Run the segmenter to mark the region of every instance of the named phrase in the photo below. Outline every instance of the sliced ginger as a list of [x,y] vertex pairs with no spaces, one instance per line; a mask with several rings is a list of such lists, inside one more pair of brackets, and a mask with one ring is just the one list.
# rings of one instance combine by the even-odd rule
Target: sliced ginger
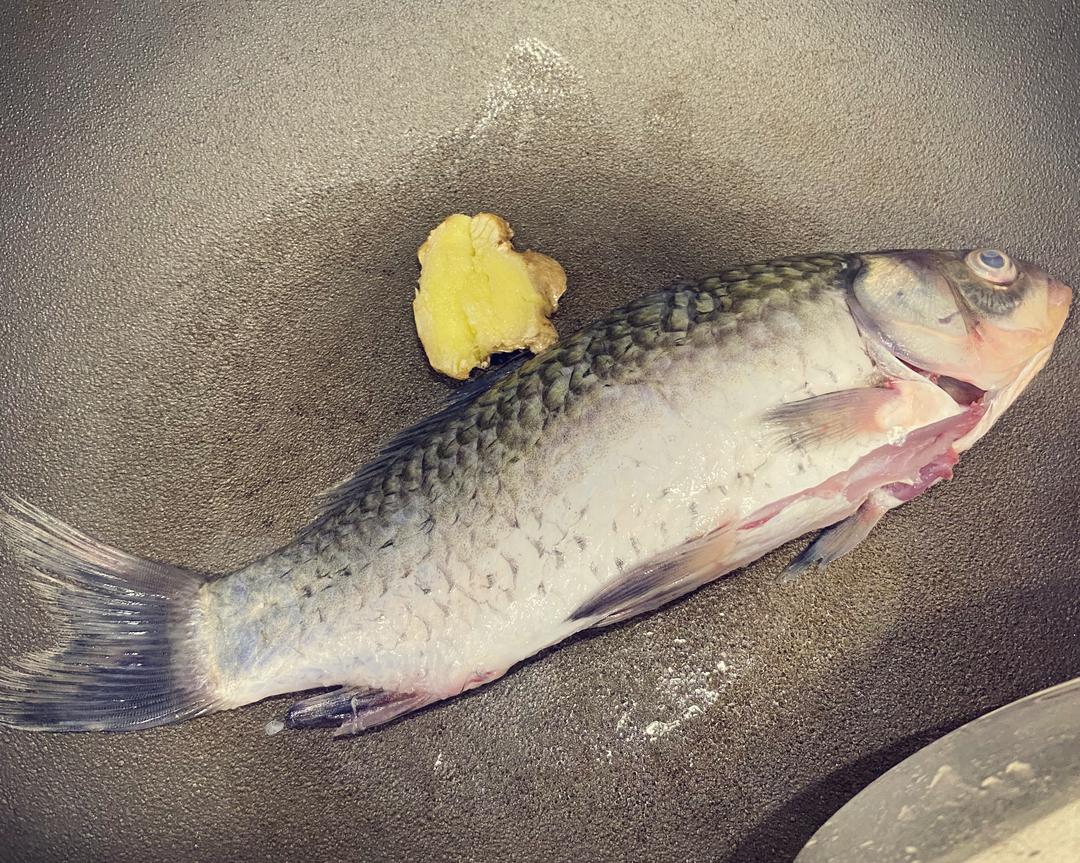
[[472,217],[462,214],[451,215],[435,228],[418,250],[421,272],[413,307],[416,329],[432,367],[456,379],[466,379],[473,368],[489,366],[491,354],[525,348],[537,353],[554,343],[559,336],[549,319],[566,287],[565,270],[552,258],[532,251],[518,252],[513,247],[511,226],[496,214],[482,213]]

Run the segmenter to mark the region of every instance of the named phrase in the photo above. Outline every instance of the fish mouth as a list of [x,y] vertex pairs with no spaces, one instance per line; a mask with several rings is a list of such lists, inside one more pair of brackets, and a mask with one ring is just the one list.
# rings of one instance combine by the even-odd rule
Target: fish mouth
[[1047,290],[1049,306],[1060,314],[1063,320],[1067,314],[1073,298],[1073,292],[1070,286],[1053,277],[1047,277],[1048,285]]

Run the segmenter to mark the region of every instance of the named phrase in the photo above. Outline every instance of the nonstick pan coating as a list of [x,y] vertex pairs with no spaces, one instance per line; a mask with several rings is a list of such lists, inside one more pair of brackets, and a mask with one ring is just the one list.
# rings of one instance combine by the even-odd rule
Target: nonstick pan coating
[[[780,253],[896,247],[1001,245],[1078,285],[1080,28],[1076,3],[902,3],[530,4],[512,1],[486,4],[210,3],[31,4],[8,8],[1,39],[0,282],[0,484],[123,549],[212,571],[225,571],[287,540],[310,515],[313,495],[371,455],[382,438],[437,408],[452,387],[428,370],[409,318],[417,245],[450,211],[494,210],[511,220],[521,241],[563,262],[571,285],[555,321],[565,333],[612,306],[676,278]],[[776,582],[797,543],[659,613],[553,651],[480,691],[346,743],[319,732],[263,734],[288,698],[142,734],[41,736],[0,730],[0,858],[15,860],[529,860],[772,861],[790,859],[818,826],[862,786],[923,744],[990,708],[1080,673],[1077,400],[1080,336],[1070,321],[1049,366],[995,431],[963,460],[956,478],[891,515],[855,554],[794,586]],[[0,659],[50,641],[44,617],[9,557],[0,560]]]

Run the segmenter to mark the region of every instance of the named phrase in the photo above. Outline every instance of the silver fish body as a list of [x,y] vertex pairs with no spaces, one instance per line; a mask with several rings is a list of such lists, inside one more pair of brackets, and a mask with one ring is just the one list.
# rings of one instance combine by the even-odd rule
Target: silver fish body
[[459,692],[475,679],[504,669],[589,623],[570,619],[576,607],[621,574],[805,484],[814,485],[836,471],[836,464],[806,456],[772,461],[760,416],[769,404],[868,383],[875,373],[839,286],[844,259],[824,258],[762,267],[655,294],[616,312],[502,378],[481,395],[428,426],[333,496],[326,513],[287,548],[207,587],[208,630],[225,687],[235,688],[238,704],[281,691],[346,683],[396,691]]
[[[1046,360],[1069,303],[1068,289],[1025,264],[1021,299],[999,317],[1011,320],[1027,305],[1039,336],[999,338],[1006,347],[1023,340],[1022,350],[983,349],[1000,328],[981,305],[1003,305],[1002,287],[974,269],[969,254],[937,252],[815,256],[779,260],[728,271],[643,297],[459,398],[446,410],[394,439],[378,459],[322,497],[319,515],[291,544],[231,574],[199,583],[190,613],[169,631],[168,642],[183,645],[184,668],[175,668],[157,707],[111,723],[104,708],[90,721],[64,717],[59,695],[36,701],[24,692],[43,669],[27,666],[0,678],[0,721],[45,728],[140,727],[315,687],[340,687],[301,702],[288,715],[293,726],[331,724],[352,733],[499,677],[516,663],[582,629],[612,623],[669,601],[809,531],[833,525],[798,562],[799,567],[836,558],[859,541],[883,513],[948,475],[960,452],[981,435]],[[21,504],[14,533],[38,565],[73,579],[54,552],[64,535],[45,515]],[[947,376],[928,364],[919,315],[955,303],[935,327],[951,328],[961,311],[981,330],[974,349],[950,328],[928,351],[948,353]],[[904,288],[923,295],[914,315]]]

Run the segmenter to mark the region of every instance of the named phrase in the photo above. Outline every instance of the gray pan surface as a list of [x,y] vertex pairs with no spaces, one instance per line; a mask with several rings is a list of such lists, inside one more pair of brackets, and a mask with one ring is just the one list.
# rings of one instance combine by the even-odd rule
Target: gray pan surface
[[[289,539],[310,515],[312,495],[372,455],[381,439],[434,410],[453,387],[428,370],[410,321],[416,246],[447,212],[489,209],[508,217],[522,242],[562,261],[571,284],[556,323],[566,333],[610,307],[675,278],[776,254],[888,247],[1002,245],[1080,286],[1080,7],[1075,3],[624,3],[317,4],[11,3],[0,26],[0,484],[125,550],[223,572]],[[824,573],[787,586],[776,582],[796,543],[656,614],[550,652],[483,690],[345,743],[322,732],[263,734],[288,698],[136,735],[28,735],[0,729],[0,858],[7,860],[515,860],[785,861],[855,792],[923,744],[987,710],[1080,673],[1077,386],[1080,329],[1071,320],[1050,365],[991,435],[964,459],[956,478],[891,515],[857,551]],[[0,558],[0,659],[51,641],[47,623],[9,556]]]

